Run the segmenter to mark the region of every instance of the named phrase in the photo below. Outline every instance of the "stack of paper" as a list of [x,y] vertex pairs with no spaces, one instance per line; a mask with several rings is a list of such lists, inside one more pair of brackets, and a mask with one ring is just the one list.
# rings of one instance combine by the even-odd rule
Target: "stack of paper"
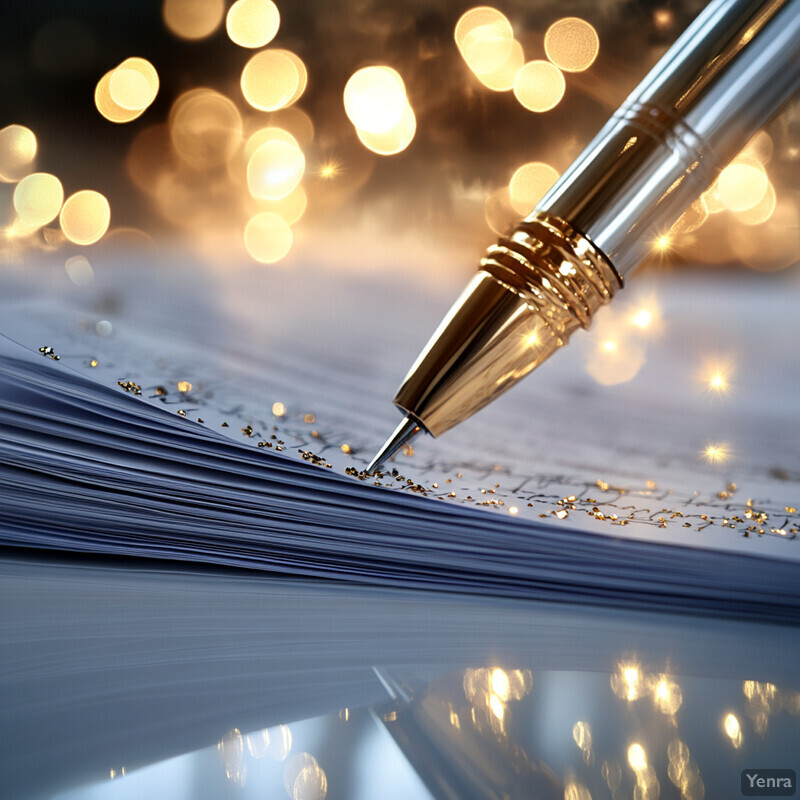
[[[359,474],[399,418],[389,402],[393,388],[449,303],[451,287],[427,299],[387,282],[314,274],[315,300],[289,280],[246,272],[188,278],[178,268],[170,279],[122,266],[93,292],[69,298],[19,279],[2,310],[0,357],[0,534],[5,545],[235,565],[287,574],[396,585],[780,619],[796,619],[800,607],[797,424],[790,377],[783,367],[793,323],[766,321],[748,350],[741,346],[737,391],[709,402],[694,389],[692,342],[731,341],[722,316],[711,320],[698,299],[713,293],[735,320],[751,308],[754,292],[706,285],[661,287],[665,335],[650,346],[642,374],[620,386],[600,387],[583,369],[588,345],[577,342],[503,399],[440,440],[421,439],[377,478]],[[730,441],[727,465],[706,465],[700,456],[707,437],[720,434]],[[761,289],[766,308],[781,310],[792,296],[765,283]],[[256,285],[282,279],[279,296]]]

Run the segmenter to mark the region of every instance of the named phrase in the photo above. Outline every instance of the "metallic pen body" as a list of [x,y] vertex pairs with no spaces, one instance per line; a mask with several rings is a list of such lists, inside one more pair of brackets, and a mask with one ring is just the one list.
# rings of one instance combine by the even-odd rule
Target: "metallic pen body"
[[419,429],[437,436],[492,401],[564,345],[575,330],[589,327],[593,314],[623,286],[623,278],[646,259],[655,239],[668,231],[688,206],[715,181],[721,170],[796,90],[800,82],[800,0],[714,0],[679,38],[526,219],[487,251],[476,276],[463,292],[412,367],[393,401],[407,417],[369,467],[370,472]]

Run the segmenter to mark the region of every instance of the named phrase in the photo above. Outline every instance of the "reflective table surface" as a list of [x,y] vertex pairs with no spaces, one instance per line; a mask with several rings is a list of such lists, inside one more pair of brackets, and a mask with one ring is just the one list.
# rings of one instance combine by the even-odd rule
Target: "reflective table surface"
[[791,626],[509,600],[283,580],[239,571],[189,569],[164,562],[45,559],[6,552],[0,566],[2,661],[0,667],[3,795],[7,797],[114,800],[137,797],[204,798],[519,798],[738,798],[743,770],[796,769],[800,735],[800,640]]

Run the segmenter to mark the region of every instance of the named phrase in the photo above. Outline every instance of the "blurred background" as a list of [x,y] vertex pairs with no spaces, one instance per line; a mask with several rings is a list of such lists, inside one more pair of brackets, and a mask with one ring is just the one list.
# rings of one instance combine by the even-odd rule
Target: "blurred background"
[[[92,257],[110,246],[145,257],[174,248],[219,268],[236,260],[290,266],[315,258],[355,270],[374,268],[383,250],[404,247],[411,272],[470,275],[484,248],[535,203],[703,6],[703,1],[606,0],[535,3],[507,0],[494,9],[451,0],[291,2],[264,0],[175,0],[103,3],[87,0],[10,5],[5,11],[0,37],[0,88],[3,98],[0,146],[0,270],[48,258],[72,260],[67,270],[74,283],[91,279]],[[764,130],[671,231],[654,243],[654,263],[678,267],[778,271],[795,264],[800,248],[800,104],[796,100]]]

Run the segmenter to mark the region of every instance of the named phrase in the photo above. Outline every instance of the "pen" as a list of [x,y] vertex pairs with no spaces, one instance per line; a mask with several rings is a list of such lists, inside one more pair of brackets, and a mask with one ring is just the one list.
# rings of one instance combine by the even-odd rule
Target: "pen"
[[514,230],[488,249],[475,276],[456,301],[408,373],[393,401],[405,417],[366,469],[372,473],[421,430],[437,437],[491,402],[562,347],[576,329],[589,327],[594,313],[623,287],[624,280],[646,257],[653,244],[714,181],[722,169],[795,91],[800,81],[800,0],[713,0],[655,66],[535,208]]

